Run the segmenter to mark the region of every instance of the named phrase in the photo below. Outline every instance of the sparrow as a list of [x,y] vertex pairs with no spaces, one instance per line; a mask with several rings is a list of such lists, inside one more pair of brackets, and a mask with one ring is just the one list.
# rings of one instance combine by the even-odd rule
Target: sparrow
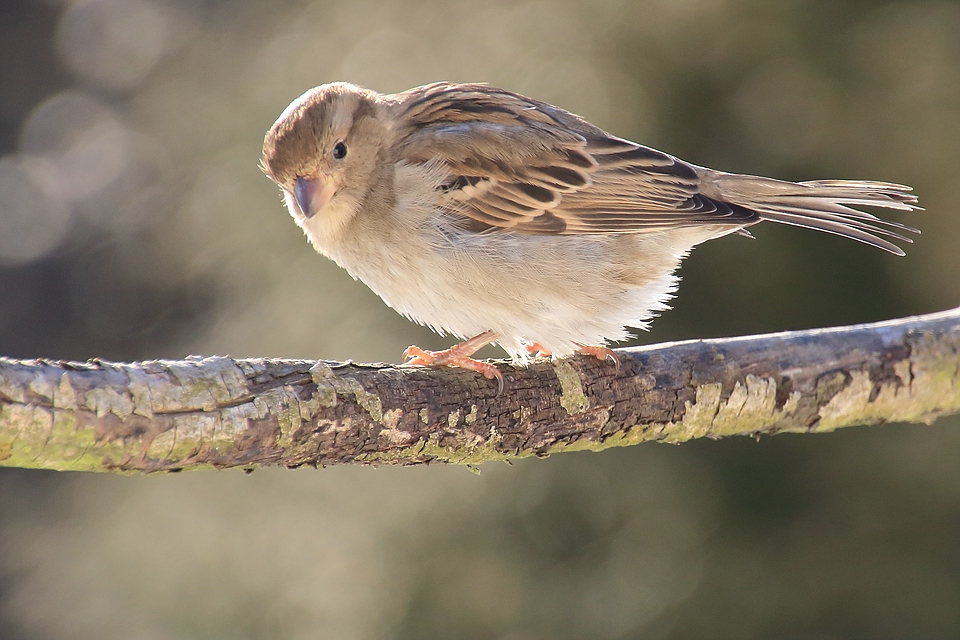
[[458,366],[503,381],[495,365],[471,357],[482,345],[497,343],[520,365],[534,355],[564,357],[577,352],[617,360],[605,342],[626,340],[630,328],[646,329],[654,315],[665,310],[678,285],[677,266],[696,244],[735,233],[750,235],[746,228],[765,220],[833,233],[903,256],[904,252],[890,239],[907,242],[916,229],[853,208],[867,206],[907,211],[920,209],[910,187],[886,182],[851,180],[818,180],[798,183],[712,170],[613,135],[556,106],[484,84],[434,83],[387,96],[343,81],[312,88],[291,103],[265,135],[261,168],[279,187],[287,209],[317,251],[331,259],[378,294],[386,304],[412,320],[464,341],[448,350],[430,352],[412,346],[403,353],[407,364]]

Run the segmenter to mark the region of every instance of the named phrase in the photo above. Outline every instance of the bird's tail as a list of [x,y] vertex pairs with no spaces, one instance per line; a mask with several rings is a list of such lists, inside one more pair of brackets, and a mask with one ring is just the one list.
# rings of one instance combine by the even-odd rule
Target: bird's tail
[[921,209],[911,187],[892,183],[850,180],[823,180],[795,183],[759,177],[711,171],[703,177],[703,190],[705,195],[739,205],[754,211],[763,219],[832,233],[868,244],[897,255],[904,255],[904,250],[886,238],[912,243],[903,233],[919,233],[918,230],[898,222],[887,221],[852,207],[867,206],[909,211]]

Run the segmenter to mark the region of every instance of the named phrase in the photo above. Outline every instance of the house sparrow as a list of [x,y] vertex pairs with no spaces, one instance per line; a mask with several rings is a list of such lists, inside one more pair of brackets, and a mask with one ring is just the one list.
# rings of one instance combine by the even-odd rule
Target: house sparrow
[[911,242],[899,233],[917,230],[850,208],[865,205],[909,211],[919,208],[910,187],[882,182],[833,180],[796,183],[717,171],[687,163],[665,153],[612,135],[560,108],[488,85],[438,82],[388,96],[339,81],[311,89],[290,104],[266,134],[261,168],[280,188],[288,210],[316,249],[339,264],[399,312],[441,334],[450,333],[466,341],[446,351],[428,352],[412,346],[404,354],[408,364],[460,366],[503,380],[495,366],[469,357],[487,343],[497,343],[516,361],[524,363],[532,352],[562,357],[578,351],[604,358],[613,353],[599,344],[628,338],[628,327],[645,329],[656,312],[665,310],[679,280],[673,271],[696,244],[733,233],[749,234],[744,228],[766,219],[841,235],[902,256],[904,251],[885,238]]

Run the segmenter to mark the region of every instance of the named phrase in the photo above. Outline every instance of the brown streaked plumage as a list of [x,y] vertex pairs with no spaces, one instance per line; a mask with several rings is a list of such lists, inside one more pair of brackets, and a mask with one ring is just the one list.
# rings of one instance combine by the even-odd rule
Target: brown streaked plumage
[[[919,208],[909,186],[873,181],[817,181],[797,183],[721,172],[690,164],[667,154],[609,134],[565,110],[487,85],[437,83],[386,96],[345,83],[333,83],[308,91],[289,106],[265,136],[262,168],[281,188],[291,213],[317,249],[358,277],[401,313],[438,331],[467,338],[481,334],[504,347],[517,360],[526,360],[529,344],[562,357],[583,346],[627,337],[626,326],[644,328],[654,313],[664,309],[678,279],[672,273],[693,245],[768,220],[835,233],[902,256],[902,250],[890,240],[911,241],[902,234],[917,230],[855,209],[859,205],[910,211]],[[415,362],[468,366],[490,376],[500,376],[491,366],[468,359],[474,343],[454,354],[417,355]]]

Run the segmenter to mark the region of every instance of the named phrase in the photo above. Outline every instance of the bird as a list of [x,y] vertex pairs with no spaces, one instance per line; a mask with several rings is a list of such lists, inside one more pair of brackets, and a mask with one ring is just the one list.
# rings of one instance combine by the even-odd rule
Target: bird
[[448,349],[430,352],[411,345],[403,354],[405,364],[462,367],[504,383],[495,364],[471,358],[485,344],[499,344],[519,366],[538,356],[560,358],[579,353],[619,362],[606,344],[622,341],[666,309],[678,286],[677,267],[696,244],[732,234],[750,235],[747,228],[765,220],[836,234],[900,256],[905,253],[894,241],[910,242],[914,228],[856,209],[862,206],[908,211],[920,209],[910,186],[863,180],[820,180],[793,182],[708,169],[609,133],[562,108],[490,85],[437,82],[394,94],[383,94],[346,82],[332,82],[308,90],[288,106],[265,134],[260,169],[278,186],[287,209],[315,249],[372,289],[394,310],[440,334],[451,334],[463,341]]

